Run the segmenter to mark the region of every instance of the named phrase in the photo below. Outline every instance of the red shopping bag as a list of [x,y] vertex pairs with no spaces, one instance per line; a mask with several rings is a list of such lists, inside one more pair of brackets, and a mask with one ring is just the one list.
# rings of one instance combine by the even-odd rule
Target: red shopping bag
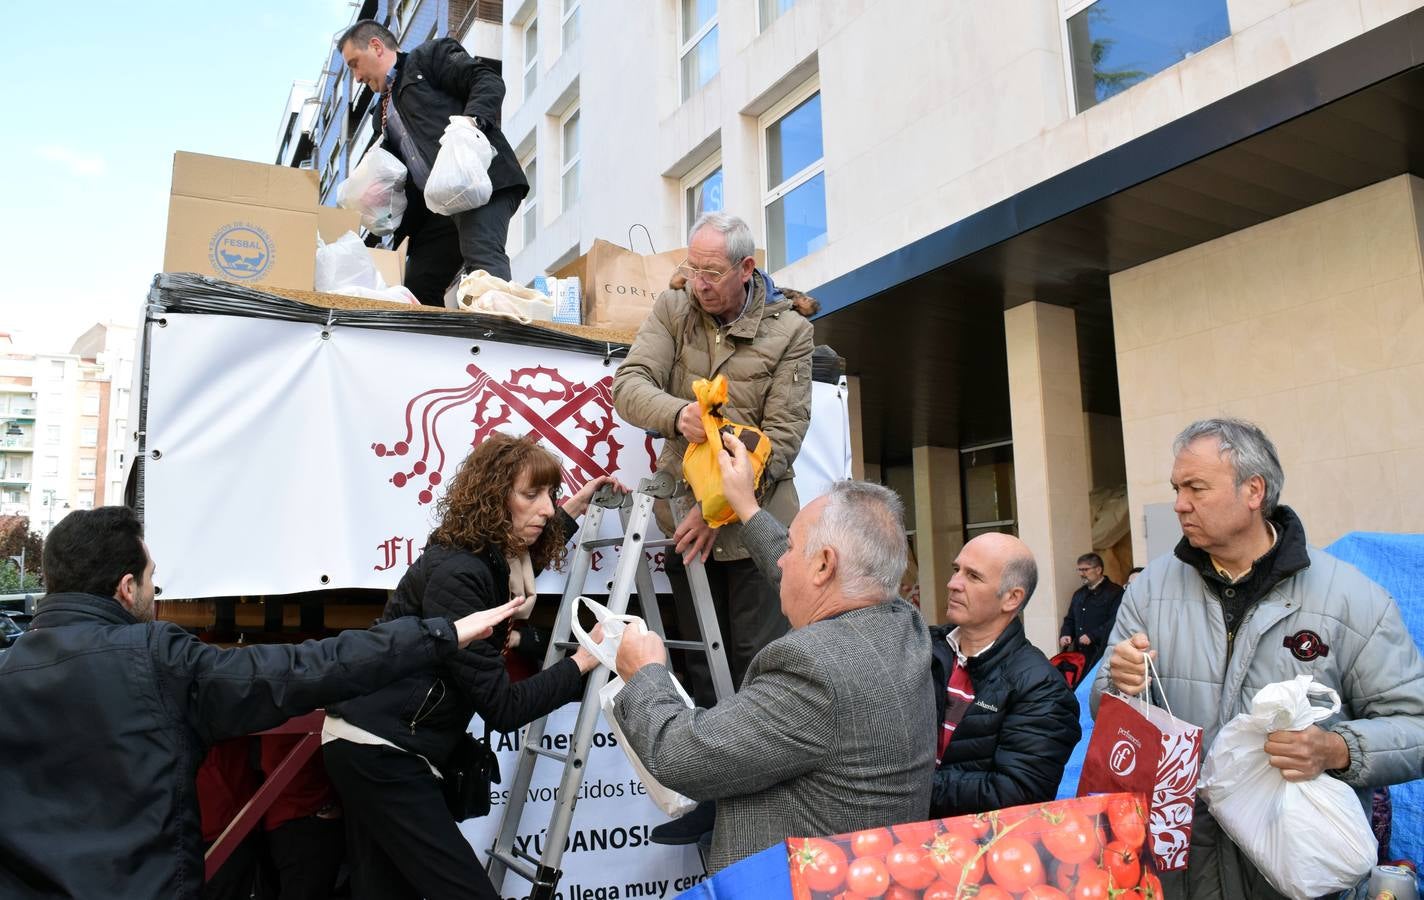
[[1201,757],[1201,728],[1173,717],[1170,712],[1143,701],[1130,701],[1105,693],[1102,697],[1081,774],[1078,794],[1130,792],[1148,795],[1149,848],[1160,872],[1186,868]]

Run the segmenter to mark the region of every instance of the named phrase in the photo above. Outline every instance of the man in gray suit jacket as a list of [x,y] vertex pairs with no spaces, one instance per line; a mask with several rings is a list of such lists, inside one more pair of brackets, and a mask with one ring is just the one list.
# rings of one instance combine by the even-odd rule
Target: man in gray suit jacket
[[797,514],[779,562],[781,607],[793,630],[767,646],[752,660],[739,693],[710,709],[688,709],[673,690],[662,641],[654,634],[634,628],[624,633],[617,662],[626,684],[614,708],[631,746],[659,782],[694,799],[719,802],[708,865],[714,872],[789,837],[826,835],[926,819],[933,773],[935,694],[930,675],[930,638],[918,612],[895,596],[906,559],[902,504],[891,490],[860,482],[841,482]]

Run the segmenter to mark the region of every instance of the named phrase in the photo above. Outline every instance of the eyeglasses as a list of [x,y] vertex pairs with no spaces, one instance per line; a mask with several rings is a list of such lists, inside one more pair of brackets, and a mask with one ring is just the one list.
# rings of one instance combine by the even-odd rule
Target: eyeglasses
[[717,284],[724,280],[729,274],[739,268],[740,262],[721,271],[697,268],[691,265],[688,260],[684,260],[675,270],[677,274],[689,281],[700,280],[709,284]]

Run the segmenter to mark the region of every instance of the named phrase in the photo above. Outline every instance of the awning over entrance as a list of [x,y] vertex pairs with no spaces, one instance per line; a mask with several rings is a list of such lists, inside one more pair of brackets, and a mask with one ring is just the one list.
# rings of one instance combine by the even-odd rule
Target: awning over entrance
[[861,377],[866,456],[886,462],[906,461],[913,445],[961,446],[1010,437],[1003,310],[1034,299],[1077,310],[1084,408],[1117,415],[1118,399],[1107,276],[1403,173],[1424,173],[1424,9],[1401,17],[1019,193],[813,290],[824,311],[816,323],[817,340],[834,346]]

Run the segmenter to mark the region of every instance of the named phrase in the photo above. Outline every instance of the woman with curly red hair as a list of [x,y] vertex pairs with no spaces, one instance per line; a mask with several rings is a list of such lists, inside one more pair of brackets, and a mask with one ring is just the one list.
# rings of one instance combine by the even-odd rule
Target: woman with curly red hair
[[[325,763],[343,801],[354,900],[398,898],[499,897],[446,805],[439,776],[475,713],[494,731],[511,732],[582,696],[582,677],[598,664],[584,649],[518,683],[509,680],[501,651],[510,643],[509,623],[502,623],[487,641],[475,641],[430,673],[406,678],[377,692],[330,708],[323,738]],[[562,478],[559,461],[529,436],[519,438],[497,433],[478,444],[464,460],[436,509],[441,517],[421,556],[402,578],[382,617],[383,621],[409,615],[457,617],[524,597],[523,615],[527,617],[536,599],[535,572],[563,561],[566,543],[596,488],[612,479],[601,477],[590,481],[560,507],[555,504]]]

